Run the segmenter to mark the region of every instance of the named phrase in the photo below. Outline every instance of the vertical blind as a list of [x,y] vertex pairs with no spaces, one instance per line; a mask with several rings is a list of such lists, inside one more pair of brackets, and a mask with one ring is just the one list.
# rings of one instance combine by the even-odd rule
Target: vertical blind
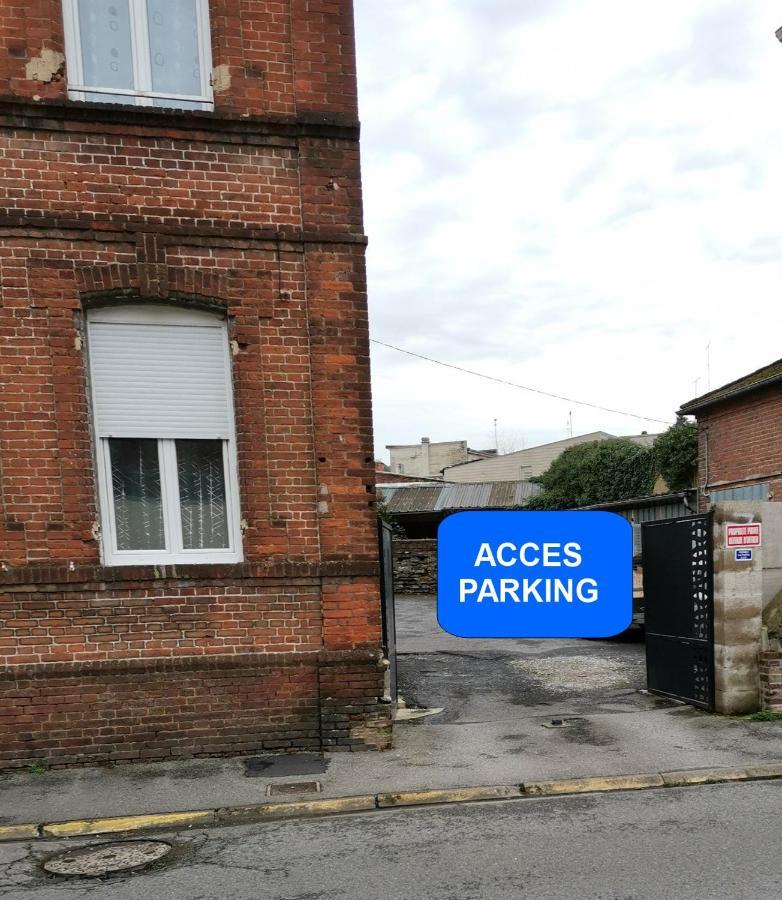
[[151,438],[230,439],[232,430],[230,373],[226,330],[218,319],[214,327],[159,324],[133,324],[121,322],[90,322],[88,332],[96,433],[100,438]]

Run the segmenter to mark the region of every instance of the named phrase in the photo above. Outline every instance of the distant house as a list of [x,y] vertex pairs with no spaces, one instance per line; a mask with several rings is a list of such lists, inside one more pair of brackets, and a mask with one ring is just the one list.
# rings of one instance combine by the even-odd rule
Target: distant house
[[702,508],[716,502],[735,500],[782,500],[782,359],[682,405],[679,414],[697,418],[699,439],[698,482]]
[[475,460],[482,460],[496,456],[496,450],[475,451],[469,448],[466,441],[432,442],[425,436],[418,445],[388,445],[386,449],[390,450],[390,472],[400,475],[441,478],[443,469]]
[[[470,483],[526,480],[542,475],[561,454],[570,447],[585,443],[610,439],[616,436],[602,431],[598,431],[502,455],[448,467],[443,470],[443,481]],[[651,446],[657,436],[645,433],[626,438],[645,447]]]

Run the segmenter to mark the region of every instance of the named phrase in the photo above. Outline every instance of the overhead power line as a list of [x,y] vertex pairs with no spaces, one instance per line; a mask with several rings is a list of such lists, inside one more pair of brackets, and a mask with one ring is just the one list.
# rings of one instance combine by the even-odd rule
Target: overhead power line
[[637,414],[567,397],[540,389],[523,385],[504,379],[489,375],[429,357],[376,339],[369,339],[372,343],[427,362],[507,386],[572,404],[656,424],[671,425],[670,421]]

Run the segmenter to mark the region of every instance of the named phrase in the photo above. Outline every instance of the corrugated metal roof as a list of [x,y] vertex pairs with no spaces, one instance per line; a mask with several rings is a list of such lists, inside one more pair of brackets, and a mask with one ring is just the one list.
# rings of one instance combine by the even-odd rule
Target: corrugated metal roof
[[524,507],[531,497],[535,496],[541,491],[538,485],[523,481],[494,483],[426,485],[378,485],[377,489],[385,499],[388,512],[396,515],[476,509],[511,509]]

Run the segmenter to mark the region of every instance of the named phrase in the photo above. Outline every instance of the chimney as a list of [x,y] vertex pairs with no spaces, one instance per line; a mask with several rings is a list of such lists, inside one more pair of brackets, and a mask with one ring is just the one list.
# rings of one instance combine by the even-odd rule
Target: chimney
[[421,443],[423,460],[423,464],[425,471],[425,476],[429,476],[432,474],[430,460],[430,439],[427,437],[423,437]]

